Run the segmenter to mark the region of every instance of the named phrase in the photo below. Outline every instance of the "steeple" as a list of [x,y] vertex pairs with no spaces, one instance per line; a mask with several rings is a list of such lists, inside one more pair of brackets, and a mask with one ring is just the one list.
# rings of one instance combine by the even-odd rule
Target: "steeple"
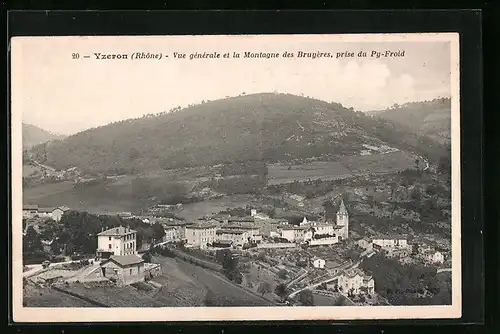
[[338,213],[336,214],[348,215],[348,213],[345,206],[343,199],[342,198]]

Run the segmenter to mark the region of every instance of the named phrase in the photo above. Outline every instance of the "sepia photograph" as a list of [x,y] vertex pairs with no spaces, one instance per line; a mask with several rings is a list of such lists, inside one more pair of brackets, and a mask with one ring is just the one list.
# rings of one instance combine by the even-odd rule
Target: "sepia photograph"
[[[461,311],[459,39],[455,33],[418,34],[292,35],[14,37],[11,42],[12,212],[12,287],[14,320],[24,322],[254,320],[323,320],[460,318]],[[115,308],[117,312],[103,312],[103,308]]]

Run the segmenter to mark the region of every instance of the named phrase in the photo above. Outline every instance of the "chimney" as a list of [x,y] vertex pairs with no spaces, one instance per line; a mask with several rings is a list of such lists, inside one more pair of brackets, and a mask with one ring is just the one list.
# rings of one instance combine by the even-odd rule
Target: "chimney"
[[101,230],[101,232],[104,232],[104,227],[102,227]]

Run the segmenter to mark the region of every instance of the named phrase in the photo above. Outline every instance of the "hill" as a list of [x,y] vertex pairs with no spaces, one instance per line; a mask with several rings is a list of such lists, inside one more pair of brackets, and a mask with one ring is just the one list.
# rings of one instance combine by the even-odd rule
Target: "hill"
[[287,94],[262,93],[262,94],[243,95],[204,103],[155,115],[147,115],[141,118],[122,121],[84,131],[60,141],[39,145],[32,150],[33,157],[41,163],[60,169],[76,166],[87,172],[135,174],[147,171],[205,165],[212,165],[229,162],[261,161],[272,162],[294,161],[312,158],[319,160],[332,160],[351,155],[357,155],[364,149],[363,145],[387,145],[422,155],[432,161],[437,161],[446,151],[445,147],[426,137],[417,135],[404,126],[383,119],[371,117],[338,104]]
[[444,143],[449,142],[450,138],[451,118],[451,99],[447,98],[441,98],[430,101],[406,103],[402,105],[395,105],[388,109],[368,112],[367,114],[378,116],[383,118],[405,126],[409,128],[414,132],[420,135],[425,135],[430,137],[439,142]]
[[54,140],[59,140],[64,138],[64,136],[54,134],[47,131],[31,124],[23,123],[22,128],[23,145],[23,149],[28,149],[40,144]]

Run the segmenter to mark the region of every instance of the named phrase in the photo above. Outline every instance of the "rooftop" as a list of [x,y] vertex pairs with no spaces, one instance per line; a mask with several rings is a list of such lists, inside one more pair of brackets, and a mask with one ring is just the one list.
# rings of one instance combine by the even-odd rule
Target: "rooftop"
[[110,261],[112,261],[123,267],[124,266],[132,265],[137,264],[143,263],[144,261],[142,258],[136,255],[129,255],[119,256],[113,255],[106,261],[102,263],[104,263]]
[[126,235],[131,233],[135,233],[138,232],[127,227],[119,226],[120,227],[115,227],[101,232],[96,235],[101,236],[119,236]]
[[223,228],[228,229],[259,229],[259,227],[253,225],[247,224],[232,224],[224,226],[223,227]]
[[49,213],[55,210],[57,208],[53,207],[47,207],[43,208],[38,208],[38,211],[44,213]]
[[194,224],[192,225],[186,226],[186,229],[209,229],[216,228],[216,225],[212,224]]
[[245,231],[233,229],[221,229],[216,231],[217,234],[243,234],[247,232]]

